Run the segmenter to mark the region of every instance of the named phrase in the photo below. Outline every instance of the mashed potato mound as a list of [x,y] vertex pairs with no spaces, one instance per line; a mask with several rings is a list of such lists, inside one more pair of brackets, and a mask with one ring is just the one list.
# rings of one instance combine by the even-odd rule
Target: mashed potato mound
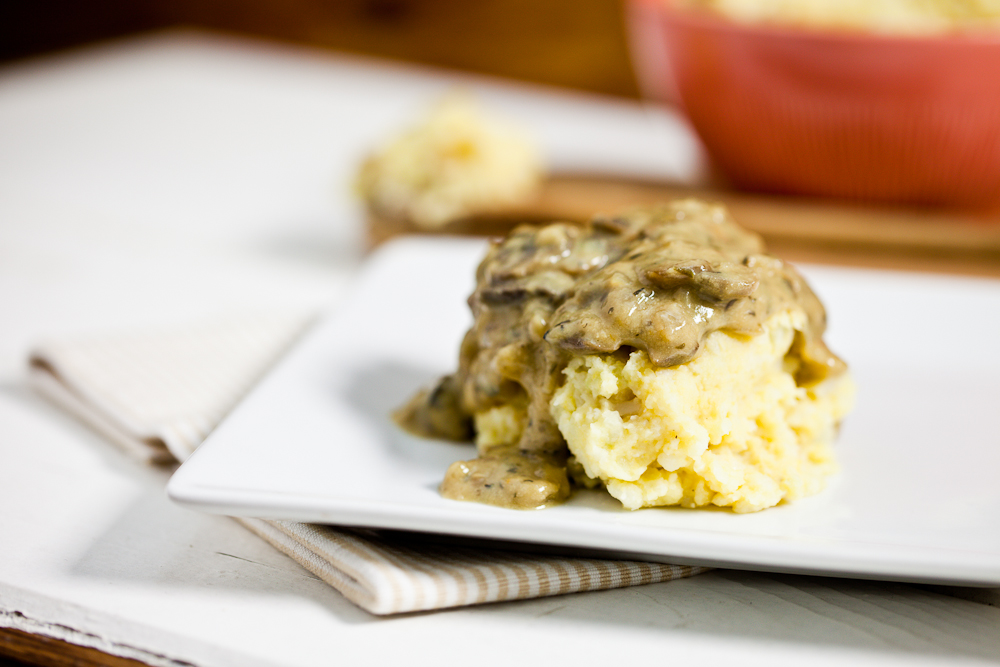
[[[830,448],[838,425],[853,403],[854,387],[847,372],[809,388],[797,386],[788,352],[805,316],[787,310],[768,319],[763,335],[748,337],[717,331],[707,337],[701,354],[687,363],[673,368],[655,368],[642,350],[627,354],[588,355],[573,359],[565,370],[566,382],[554,395],[550,407],[570,450],[588,477],[602,481],[612,496],[629,509],[665,505],[730,507],[737,512],[752,512],[822,490],[826,476],[837,468]],[[479,418],[495,440],[503,428],[497,415],[483,415]],[[517,419],[508,414],[507,426],[517,430]]]
[[1000,0],[681,0],[680,6],[709,9],[739,22],[781,24],[823,29],[857,30],[893,34],[923,34],[972,29],[996,29],[1000,24]]
[[852,405],[853,389],[846,364],[825,345],[826,313],[817,295],[793,266],[767,254],[761,237],[739,227],[722,206],[690,199],[595,218],[583,226],[557,222],[543,227],[521,226],[491,248],[477,270],[477,286],[469,300],[475,321],[460,346],[458,370],[417,396],[396,416],[400,424],[417,434],[458,439],[476,438],[478,457],[449,465],[440,488],[443,497],[520,509],[536,509],[563,502],[576,487],[603,486],[628,509],[661,506],[724,507],[750,513],[819,491],[836,466],[830,448],[839,424]]
[[531,195],[538,186],[542,175],[542,162],[536,145],[518,128],[489,116],[469,96],[451,95],[437,104],[426,118],[368,158],[362,166],[357,179],[358,190],[376,211],[410,220],[419,227],[432,229],[474,212],[518,203]]

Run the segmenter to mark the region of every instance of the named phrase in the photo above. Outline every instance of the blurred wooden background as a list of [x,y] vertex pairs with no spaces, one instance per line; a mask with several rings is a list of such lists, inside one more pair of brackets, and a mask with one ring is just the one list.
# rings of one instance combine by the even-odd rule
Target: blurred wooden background
[[[639,97],[629,58],[623,18],[623,0],[89,0],[0,0],[0,63],[136,33],[174,27],[195,27],[261,37],[346,52],[414,62],[630,98]],[[609,176],[604,181],[580,182],[553,177],[547,181],[535,214],[545,213],[546,219],[588,217],[591,211],[694,194],[728,202],[743,224],[762,233],[774,248],[795,259],[1000,276],[1000,213],[971,214],[955,211],[926,211],[723,192],[678,191],[676,185],[622,182]]]
[[90,0],[7,0],[0,11],[0,60],[11,60],[147,30],[183,26],[207,28],[265,37],[348,52],[405,60],[626,97],[639,96],[629,60],[622,16],[622,0]]

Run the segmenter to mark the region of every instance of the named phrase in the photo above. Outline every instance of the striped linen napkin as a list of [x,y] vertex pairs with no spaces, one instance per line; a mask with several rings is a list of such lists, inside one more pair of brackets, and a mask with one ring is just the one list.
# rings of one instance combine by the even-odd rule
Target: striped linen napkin
[[[236,317],[179,331],[121,335],[89,340],[45,343],[30,354],[29,377],[34,388],[53,402],[77,416],[136,458],[153,463],[183,461],[304,329],[312,318],[298,315]],[[291,522],[241,518],[237,520],[369,612],[382,615],[654,583],[695,575],[708,569],[678,565],[532,554],[489,547],[457,545],[407,533],[340,528]]]

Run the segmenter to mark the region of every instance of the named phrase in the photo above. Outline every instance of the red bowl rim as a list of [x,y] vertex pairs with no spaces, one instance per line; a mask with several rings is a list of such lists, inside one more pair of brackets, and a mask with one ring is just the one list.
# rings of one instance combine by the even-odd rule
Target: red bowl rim
[[808,40],[833,44],[861,44],[870,45],[879,43],[888,45],[927,46],[960,45],[990,47],[1000,46],[1000,26],[994,31],[977,31],[917,34],[870,33],[847,31],[828,31],[816,28],[798,28],[774,24],[742,23],[731,20],[710,12],[697,9],[682,9],[675,7],[673,0],[628,0],[632,5],[645,5],[661,12],[673,21],[691,26],[732,33],[749,34],[766,38]]

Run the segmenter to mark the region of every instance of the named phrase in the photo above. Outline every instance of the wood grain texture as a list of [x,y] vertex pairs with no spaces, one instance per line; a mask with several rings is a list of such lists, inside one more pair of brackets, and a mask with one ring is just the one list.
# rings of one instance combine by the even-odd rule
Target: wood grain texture
[[143,667],[146,663],[111,655],[92,648],[78,645],[40,635],[9,628],[0,628],[0,667],[24,665],[34,665],[54,667]]
[[[560,220],[583,221],[597,213],[613,214],[623,209],[692,196],[725,203],[740,224],[763,235],[771,253],[797,261],[910,270],[920,270],[1000,277],[1000,214],[993,212],[978,213],[942,210],[881,207],[844,202],[743,193],[720,189],[693,188],[680,185],[629,181],[608,177],[563,174],[553,176],[544,183],[537,196],[516,207],[490,211],[447,225],[440,233],[483,235],[502,235],[518,223]],[[407,221],[373,215],[369,217],[369,238],[372,246],[401,233],[420,232]]]

